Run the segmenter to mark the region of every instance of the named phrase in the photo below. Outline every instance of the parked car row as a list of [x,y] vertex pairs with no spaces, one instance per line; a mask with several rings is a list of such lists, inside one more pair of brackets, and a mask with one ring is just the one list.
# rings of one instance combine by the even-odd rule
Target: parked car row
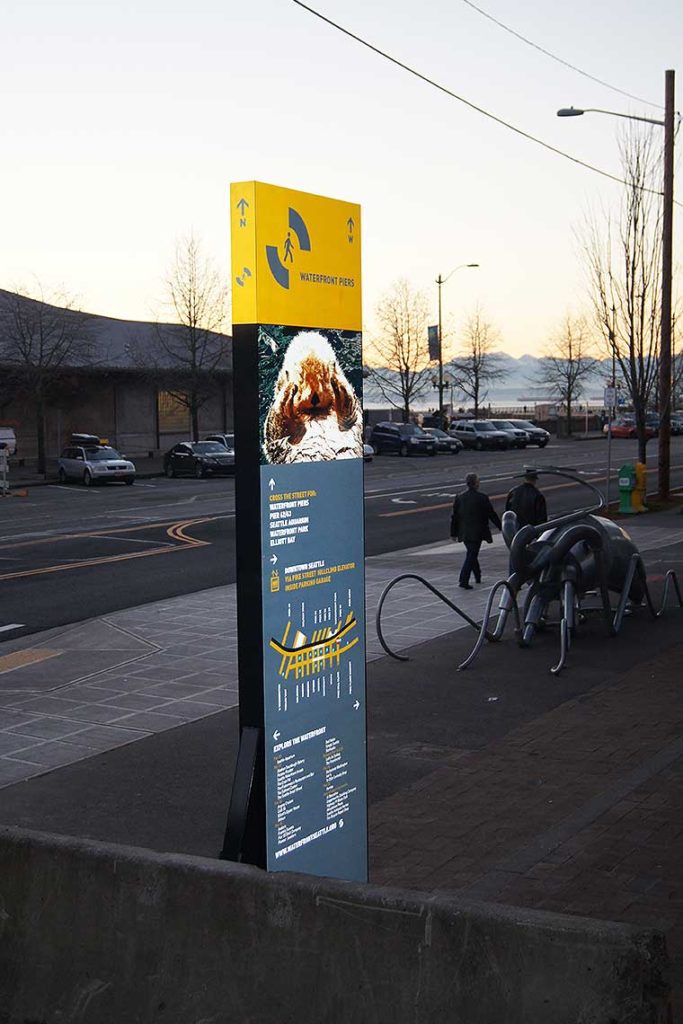
[[[524,447],[528,444],[547,445],[550,434],[526,421],[488,420],[457,421],[448,431],[433,427],[422,428],[412,423],[379,422],[373,427],[369,443],[363,446],[363,461],[371,461],[374,454],[393,453],[403,456],[422,454],[434,456],[439,452],[457,454],[465,447],[474,449]],[[58,476],[61,484],[75,479],[87,486],[102,482],[119,481],[132,486],[137,472],[134,463],[108,444],[106,440],[90,434],[71,434],[71,444],[63,450],[58,461]],[[212,433],[200,441],[184,441],[176,444],[163,456],[163,472],[169,478],[189,474],[199,479],[209,476],[233,474],[235,469],[234,433]]]
[[393,452],[402,456],[421,454],[435,455],[437,451],[457,454],[463,447],[478,450],[506,450],[513,447],[524,448],[531,444],[543,449],[551,438],[549,432],[527,421],[519,420],[462,420],[454,422],[448,431],[433,427],[422,428],[414,424],[379,422],[372,429],[370,443],[375,453]]
[[[637,432],[635,418],[630,416],[625,416],[614,420],[611,425],[611,431],[612,437],[616,439],[623,438],[637,438]],[[656,427],[652,422],[646,423],[645,428],[645,439],[648,440],[658,435],[658,421]],[[610,430],[610,425],[606,423],[603,429],[603,433],[608,434]]]
[[[637,434],[635,418],[633,415],[624,415],[614,420],[611,425],[612,438],[635,438]],[[647,414],[645,424],[645,435],[646,441],[659,435],[659,417],[655,414]],[[670,423],[670,429],[673,436],[683,435],[683,415],[672,413]],[[604,424],[603,433],[608,435],[609,429],[609,424]]]

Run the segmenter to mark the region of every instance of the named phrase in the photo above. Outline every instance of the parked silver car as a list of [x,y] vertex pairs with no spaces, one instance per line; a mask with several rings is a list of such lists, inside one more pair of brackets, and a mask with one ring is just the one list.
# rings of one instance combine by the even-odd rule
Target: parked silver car
[[529,434],[524,430],[514,425],[511,421],[502,419],[492,419],[491,422],[497,431],[501,431],[509,437],[510,447],[525,448],[529,442]]
[[111,481],[121,481],[130,486],[135,482],[136,472],[135,465],[113,448],[107,445],[99,445],[77,446],[65,447],[58,460],[58,475],[60,483],[65,484],[69,479],[80,480],[86,487],[97,483]]

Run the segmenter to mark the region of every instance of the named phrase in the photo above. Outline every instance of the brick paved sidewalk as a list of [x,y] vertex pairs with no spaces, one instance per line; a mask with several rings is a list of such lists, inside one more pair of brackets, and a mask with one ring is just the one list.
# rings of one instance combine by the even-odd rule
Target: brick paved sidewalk
[[683,1015],[683,696],[683,644],[576,698],[570,699],[477,751],[450,754],[435,771],[370,808],[371,880],[376,883],[449,891],[497,902],[634,923],[659,925],[666,930],[678,985],[679,1012]]

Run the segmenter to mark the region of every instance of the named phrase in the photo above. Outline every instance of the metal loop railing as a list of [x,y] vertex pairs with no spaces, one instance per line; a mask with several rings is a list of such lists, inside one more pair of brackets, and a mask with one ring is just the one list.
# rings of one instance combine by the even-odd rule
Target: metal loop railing
[[678,602],[679,607],[683,607],[683,598],[675,569],[668,569],[665,575],[663,590],[659,610],[656,610],[646,583],[643,579],[645,595],[648,608],[654,619],[661,617],[665,611],[671,586],[674,588]]
[[499,589],[506,588],[512,600],[512,607],[515,617],[517,632],[521,632],[521,621],[515,591],[507,579],[500,579],[491,589],[479,630],[479,636],[470,654],[458,667],[458,672],[466,669],[476,657],[485,639],[495,642],[500,638],[495,634],[491,634],[488,630],[488,625],[495,596]]
[[[396,577],[387,584],[379,600],[376,613],[376,627],[378,638],[382,647],[388,655],[399,661],[409,661],[407,656],[398,654],[391,649],[385,640],[381,626],[381,616],[385,601],[389,593],[399,582],[409,579],[415,580],[424,586],[476,630],[481,629],[479,624],[435,587],[425,579],[417,574],[407,572]],[[489,634],[489,639],[494,640],[493,636]]]

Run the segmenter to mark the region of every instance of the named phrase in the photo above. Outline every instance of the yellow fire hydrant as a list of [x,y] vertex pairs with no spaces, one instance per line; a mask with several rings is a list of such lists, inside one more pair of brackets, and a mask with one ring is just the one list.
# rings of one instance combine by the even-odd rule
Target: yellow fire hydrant
[[648,511],[646,504],[647,478],[647,469],[645,463],[635,462],[635,486],[632,492],[631,497],[632,510],[638,513]]

